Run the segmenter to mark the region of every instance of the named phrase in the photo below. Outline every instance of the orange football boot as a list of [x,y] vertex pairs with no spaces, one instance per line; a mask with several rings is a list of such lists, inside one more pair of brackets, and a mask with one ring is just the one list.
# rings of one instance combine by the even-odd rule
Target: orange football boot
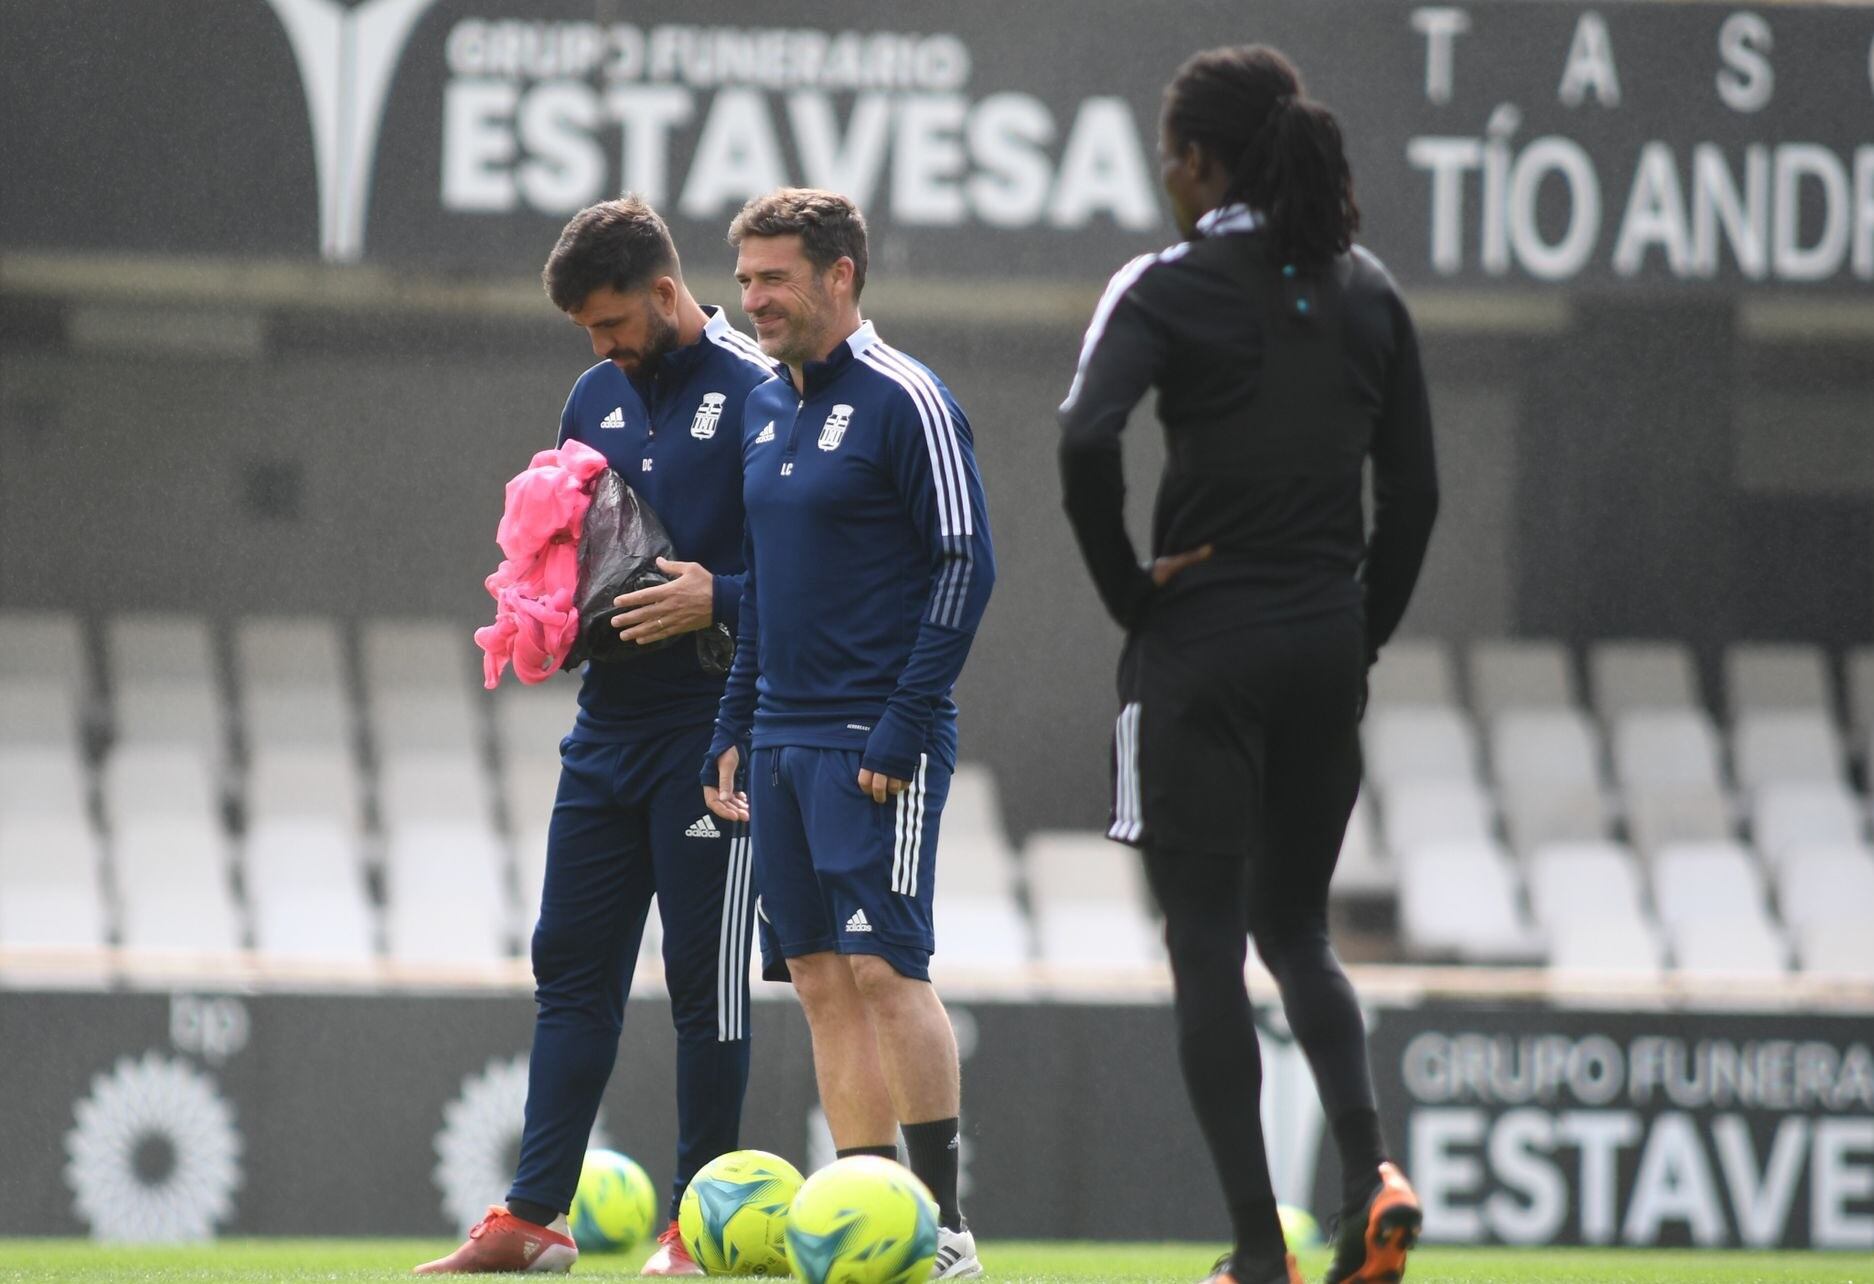
[[1408,1251],[1416,1244],[1423,1218],[1419,1201],[1409,1182],[1395,1165],[1385,1161],[1378,1168],[1379,1186],[1356,1217],[1344,1217],[1336,1236],[1336,1253],[1325,1278],[1326,1284],[1398,1284],[1404,1275]]

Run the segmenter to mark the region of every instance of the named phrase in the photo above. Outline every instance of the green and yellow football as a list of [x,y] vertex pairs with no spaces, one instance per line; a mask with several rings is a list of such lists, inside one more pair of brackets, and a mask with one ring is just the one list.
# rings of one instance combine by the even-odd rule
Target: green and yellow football
[[710,1275],[786,1276],[789,1272],[785,1240],[791,1202],[802,1186],[802,1175],[792,1164],[778,1156],[760,1150],[743,1150],[721,1155],[700,1169],[689,1183],[679,1207],[679,1232],[693,1259]]
[[787,1220],[786,1237],[789,1259],[795,1274],[809,1284],[921,1284],[929,1278],[938,1245],[938,1209],[927,1187],[903,1166],[882,1157],[860,1156],[837,1161],[818,1171],[803,1184]]

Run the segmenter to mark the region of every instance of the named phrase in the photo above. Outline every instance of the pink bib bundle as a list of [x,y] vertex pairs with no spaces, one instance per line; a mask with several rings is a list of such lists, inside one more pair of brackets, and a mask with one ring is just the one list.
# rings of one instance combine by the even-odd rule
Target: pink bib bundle
[[506,483],[505,508],[495,536],[505,558],[484,583],[496,603],[495,623],[475,631],[475,643],[484,651],[484,686],[493,690],[510,660],[521,682],[539,684],[558,670],[579,633],[577,549],[594,479],[607,467],[604,455],[583,443],[571,440],[560,448],[536,453],[527,469]]

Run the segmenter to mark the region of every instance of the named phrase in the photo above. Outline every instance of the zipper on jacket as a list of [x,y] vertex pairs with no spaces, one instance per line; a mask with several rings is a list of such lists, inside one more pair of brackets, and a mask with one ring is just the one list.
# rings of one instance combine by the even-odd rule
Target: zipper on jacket
[[783,458],[784,462],[792,460],[796,452],[799,424],[802,410],[806,401],[803,397],[797,400],[796,412],[791,424],[784,451]]

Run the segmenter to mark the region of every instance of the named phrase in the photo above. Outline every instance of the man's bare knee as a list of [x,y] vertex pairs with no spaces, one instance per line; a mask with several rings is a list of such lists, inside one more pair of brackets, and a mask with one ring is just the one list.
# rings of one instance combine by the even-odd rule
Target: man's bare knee
[[789,973],[800,1001],[810,1016],[817,1012],[841,1010],[851,1005],[853,998],[853,980],[843,959],[837,954],[826,952],[788,959]]
[[848,957],[854,983],[869,1009],[890,1011],[922,999],[916,987],[926,988],[925,983],[903,976],[885,959],[876,955],[859,954]]

